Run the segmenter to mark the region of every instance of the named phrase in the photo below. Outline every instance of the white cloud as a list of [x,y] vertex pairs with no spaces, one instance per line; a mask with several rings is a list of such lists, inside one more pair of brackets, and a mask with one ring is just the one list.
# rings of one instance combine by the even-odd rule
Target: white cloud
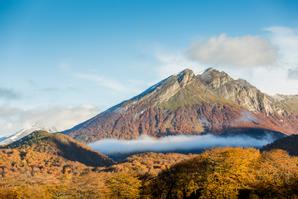
[[[271,42],[279,48],[279,54],[281,55],[280,59],[280,63],[282,67],[286,70],[287,70],[289,80],[298,80],[298,30],[296,29],[286,27],[274,26],[276,27],[271,27],[264,29],[270,33],[270,38]],[[297,81],[296,84],[298,83]]]
[[263,29],[267,32],[263,37],[257,36],[248,36],[230,37],[224,34],[192,44],[184,54],[184,49],[174,53],[170,51],[158,51],[155,56],[158,63],[157,72],[159,76],[165,77],[176,73],[186,68],[192,68],[196,73],[200,73],[208,67],[212,67],[227,72],[235,79],[240,78],[245,79],[261,90],[272,95],[277,93],[286,94],[298,94],[298,30],[285,27],[271,27]]
[[280,60],[284,65],[288,66],[295,65],[297,66],[298,62],[298,31],[295,29],[286,27],[274,26],[276,27],[272,27],[266,28],[264,29],[270,33],[269,37],[271,42],[276,46],[278,47],[280,55],[281,55]]
[[71,65],[72,59],[68,58],[65,58],[61,60],[58,64],[58,68],[64,71],[70,71],[71,67]]
[[48,128],[54,128],[60,131],[73,127],[73,126],[94,116],[99,113],[99,109],[95,106],[89,105],[79,105],[81,106],[69,107],[59,107],[59,106],[44,108],[37,107],[33,109],[22,109],[17,107],[1,106],[0,109],[0,124],[1,128],[0,135],[6,135],[11,134],[22,129],[27,129],[37,124],[41,127]]
[[257,139],[252,137],[243,136],[220,137],[208,134],[210,135],[188,136],[183,135],[177,136],[171,136],[160,138],[158,139],[146,136],[141,137],[135,140],[128,140],[106,139],[100,140],[89,145],[92,147],[92,148],[106,154],[121,153],[128,153],[137,152],[148,151],[169,152],[179,150],[198,150],[213,147],[225,146],[229,146],[254,147],[262,147],[262,146],[272,142],[274,140],[271,135],[265,136],[261,139]]
[[188,54],[190,58],[201,63],[214,65],[217,66],[244,67],[269,66],[275,64],[278,56],[276,47],[275,47],[267,40],[258,36],[251,36],[251,35],[236,37],[230,37],[225,34],[221,34],[220,36],[214,37],[209,38],[209,39],[193,43],[189,49]]
[[146,88],[147,85],[142,81],[140,80],[128,79],[124,82],[120,81],[104,76],[98,75],[100,74],[82,73],[78,73],[74,75],[75,77],[82,80],[86,80],[96,84],[97,85],[101,87],[106,88],[112,91],[126,95],[133,95],[137,94]]
[[293,79],[298,80],[298,67],[294,68],[292,68],[288,69],[288,75],[289,79]]
[[159,50],[155,55],[156,58],[159,66],[157,67],[157,71],[159,78],[165,78],[169,76],[180,72],[186,68],[192,69],[195,73],[201,73],[204,68],[199,66],[198,63],[197,63],[186,58],[183,53],[175,52],[177,53],[171,53]]
[[75,77],[83,80],[88,80],[96,83],[100,86],[110,89],[117,92],[126,92],[128,88],[122,83],[116,80],[103,76],[97,74],[83,73],[82,73],[75,74]]
[[267,93],[273,95],[277,93],[284,94],[298,94],[298,81],[294,79],[290,79],[288,76],[288,71],[286,68],[282,67],[277,67],[273,68],[256,68],[248,73],[240,71],[238,71],[243,73],[239,76],[241,77],[245,79],[246,79],[253,84],[262,91]]

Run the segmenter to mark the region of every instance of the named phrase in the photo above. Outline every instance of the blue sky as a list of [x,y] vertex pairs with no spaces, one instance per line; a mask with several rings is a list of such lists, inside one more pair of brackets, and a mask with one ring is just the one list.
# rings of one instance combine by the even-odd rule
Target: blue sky
[[[187,67],[199,72],[210,66],[230,72],[235,78],[241,77],[247,79],[270,94],[279,93],[298,93],[298,85],[295,89],[298,78],[298,63],[297,54],[293,53],[297,48],[298,8],[298,1],[276,0],[221,1],[223,0],[199,1],[117,0],[102,1],[64,0],[0,0],[0,111],[0,124],[7,126],[2,134],[17,130],[36,122],[41,122],[40,115],[48,113],[61,114],[61,118],[69,121],[68,125],[85,119],[114,104],[137,94],[145,88],[167,76]],[[227,55],[231,51],[214,51],[214,42],[221,48],[229,48],[241,49],[250,43],[255,44],[236,58]],[[211,59],[214,54],[201,54],[206,48],[222,56],[217,59]],[[259,49],[266,49],[265,60],[251,54],[264,51]],[[77,110],[78,117],[68,119],[73,110]],[[244,54],[251,58],[245,63],[240,62]],[[280,85],[272,87],[277,78],[282,79]]]

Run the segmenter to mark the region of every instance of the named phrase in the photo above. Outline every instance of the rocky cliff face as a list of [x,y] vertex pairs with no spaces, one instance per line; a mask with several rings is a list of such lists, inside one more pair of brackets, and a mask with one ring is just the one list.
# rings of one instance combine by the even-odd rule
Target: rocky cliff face
[[212,69],[208,69],[201,75],[198,77],[211,89],[215,92],[217,96],[222,97],[235,103],[245,108],[250,111],[255,112],[260,112],[264,113],[268,115],[272,115],[279,114],[277,115],[287,114],[286,110],[284,110],[274,98],[262,92],[245,80],[241,79],[233,80],[229,75],[224,72],[220,72],[216,70]]
[[171,76],[148,89],[139,95],[129,100],[123,102],[115,106],[87,121],[65,132],[75,138],[85,142],[90,142],[105,138],[133,139],[139,137],[140,135],[161,136],[181,134],[199,134],[208,132],[218,134],[225,132],[231,129],[261,129],[281,132],[287,134],[298,133],[298,113],[297,109],[292,108],[298,98],[282,98],[272,97],[262,92],[244,80],[239,79],[235,80],[227,74],[213,69],[208,69],[203,73],[199,75],[195,75],[191,70],[187,69],[176,75]]

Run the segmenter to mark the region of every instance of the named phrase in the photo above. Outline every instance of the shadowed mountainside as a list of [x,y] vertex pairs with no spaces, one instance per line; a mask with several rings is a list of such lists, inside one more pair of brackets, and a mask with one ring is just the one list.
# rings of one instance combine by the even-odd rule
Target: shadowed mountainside
[[293,155],[298,156],[298,135],[293,135],[280,139],[279,139],[272,143],[267,145],[262,148],[263,151],[266,151],[274,149],[281,149],[286,151],[291,155]]

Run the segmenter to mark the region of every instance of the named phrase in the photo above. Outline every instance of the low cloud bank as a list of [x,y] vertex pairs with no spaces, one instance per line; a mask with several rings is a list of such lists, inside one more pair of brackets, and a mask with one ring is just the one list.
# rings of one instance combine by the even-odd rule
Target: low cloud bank
[[100,140],[96,142],[89,144],[89,146],[98,151],[102,153],[108,154],[123,153],[129,153],[149,151],[156,152],[185,151],[197,150],[215,147],[231,146],[234,147],[238,146],[243,147],[261,147],[274,141],[274,138],[268,135],[261,139],[258,139],[247,136],[239,136],[223,137],[211,135],[204,135],[190,136],[180,135],[178,136],[171,136],[160,138],[159,139],[146,136],[143,136],[138,139],[134,140],[128,140],[106,139]]

